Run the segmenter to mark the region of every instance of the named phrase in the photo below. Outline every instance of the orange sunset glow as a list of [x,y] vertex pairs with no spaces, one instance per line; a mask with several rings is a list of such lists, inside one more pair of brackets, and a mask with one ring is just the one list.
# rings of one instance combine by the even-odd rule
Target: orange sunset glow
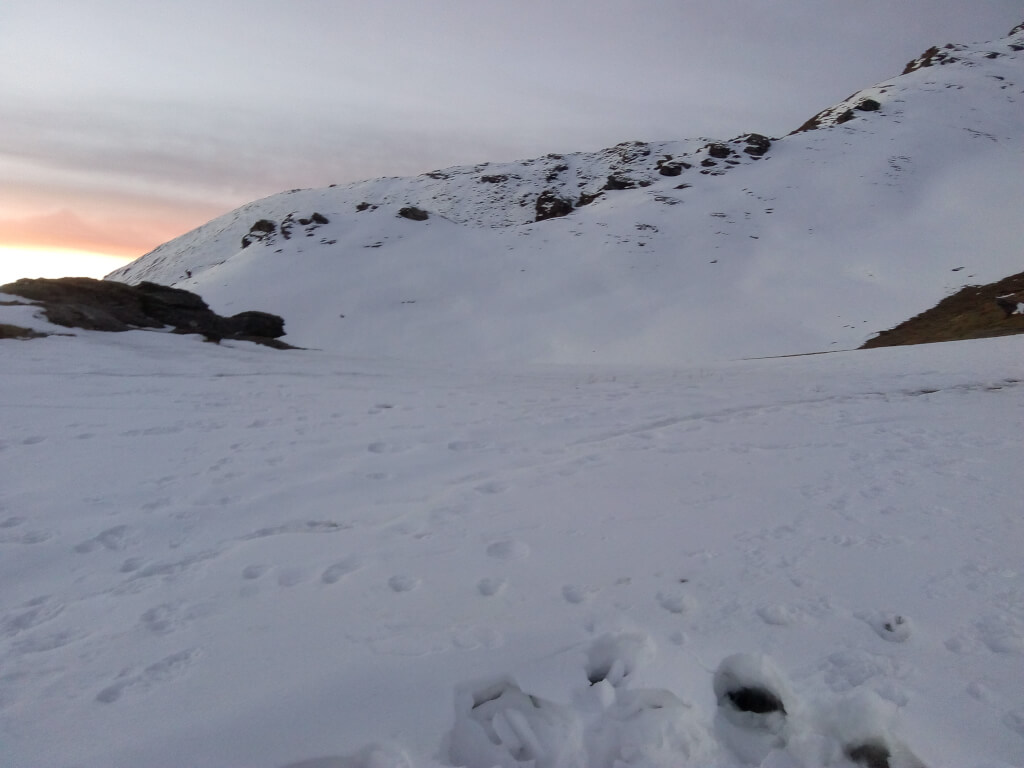
[[0,245],[0,286],[21,278],[52,278],[70,276],[99,278],[133,260],[135,256],[120,256],[73,249],[54,249],[42,247],[36,248]]

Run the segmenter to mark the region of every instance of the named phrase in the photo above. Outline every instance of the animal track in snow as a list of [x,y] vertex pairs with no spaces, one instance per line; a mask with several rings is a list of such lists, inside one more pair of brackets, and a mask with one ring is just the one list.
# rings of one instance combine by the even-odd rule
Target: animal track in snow
[[40,653],[58,649],[87,636],[87,633],[79,631],[61,631],[52,634],[27,638],[13,642],[11,648],[16,655]]
[[362,558],[357,555],[353,555],[337,562],[327,567],[321,574],[321,582],[325,584],[334,584],[340,581],[350,574],[360,570],[363,566]]
[[111,551],[120,551],[125,549],[132,540],[132,529],[126,525],[118,525],[103,531],[92,538],[80,543],[73,548],[76,553],[83,554],[89,553],[101,548]]
[[161,635],[168,634],[177,630],[197,619],[209,616],[214,612],[213,607],[209,605],[187,605],[181,601],[163,603],[153,607],[144,612],[140,618],[140,624],[150,632]]
[[311,534],[334,533],[353,528],[350,523],[340,523],[333,521],[296,521],[260,529],[240,538],[243,540],[249,540],[287,534]]
[[406,446],[384,441],[377,441],[367,445],[367,451],[376,454],[390,454],[399,453],[408,450]]
[[499,577],[486,577],[479,580],[477,587],[478,592],[483,596],[488,597],[496,595],[505,589],[507,583],[506,579]]
[[573,604],[581,604],[585,602],[598,592],[597,588],[578,585],[563,585],[561,593],[566,602]]
[[691,596],[685,593],[678,591],[659,591],[656,596],[657,601],[660,606],[668,612],[681,615],[693,613],[697,607],[697,601]]
[[493,542],[486,547],[486,554],[490,557],[501,560],[511,560],[524,559],[530,555],[530,547],[525,543],[517,540],[509,539],[504,539]]
[[981,642],[993,653],[1001,653],[1024,654],[1024,626],[1018,621],[1009,616],[999,615],[989,615],[978,622],[977,627]]
[[448,443],[447,448],[451,451],[457,452],[468,451],[476,451],[484,448],[488,445],[483,442],[471,440],[457,440]]
[[421,583],[421,579],[412,576],[404,575],[394,575],[388,581],[388,585],[393,592],[400,593],[412,591],[418,588]]
[[493,495],[501,493],[507,490],[507,485],[499,481],[489,481],[479,485],[474,488],[477,492],[487,495]]
[[123,670],[114,683],[100,691],[95,698],[99,703],[112,703],[118,700],[127,689],[147,690],[158,684],[172,680],[185,672],[200,654],[199,649],[191,648],[168,656],[146,667],[140,672],[136,673],[130,669]]
[[757,611],[757,614],[766,624],[774,626],[790,626],[799,622],[801,618],[802,614],[800,610],[792,606],[780,604],[772,604],[760,607]]
[[245,567],[242,571],[242,578],[248,580],[253,580],[258,579],[264,575],[270,567],[262,564],[254,564]]
[[63,611],[64,603],[50,595],[44,595],[30,600],[24,603],[15,611],[0,618],[0,636],[13,637],[21,632],[38,626],[53,619]]

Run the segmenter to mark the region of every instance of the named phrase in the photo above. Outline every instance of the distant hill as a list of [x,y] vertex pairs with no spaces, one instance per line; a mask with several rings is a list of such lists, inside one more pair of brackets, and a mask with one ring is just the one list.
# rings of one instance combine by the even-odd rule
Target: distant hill
[[107,277],[121,281],[172,284],[200,293],[222,315],[253,306],[285,317],[288,342],[352,354],[441,359],[674,363],[854,348],[968,284],[985,284],[1019,272],[1024,231],[1024,27],[1004,39],[981,44],[936,46],[910,62],[903,73],[826,108],[784,138],[751,133],[728,140],[706,138],[656,142],[629,141],[602,151],[444,169],[410,178],[384,178],[320,189],[293,190],[255,201],[175,239]]

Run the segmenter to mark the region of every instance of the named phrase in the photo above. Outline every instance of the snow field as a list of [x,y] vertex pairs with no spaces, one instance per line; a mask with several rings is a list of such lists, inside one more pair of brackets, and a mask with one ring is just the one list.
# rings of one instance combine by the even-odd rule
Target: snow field
[[[0,762],[21,766],[250,766],[254,768],[432,765],[849,766],[851,750],[886,748],[896,766],[1023,765],[1024,563],[1021,559],[1019,444],[1024,373],[1019,338],[677,368],[426,364],[200,343],[195,338],[135,332],[5,343],[0,456]],[[786,713],[743,711],[746,687],[782,701]]]

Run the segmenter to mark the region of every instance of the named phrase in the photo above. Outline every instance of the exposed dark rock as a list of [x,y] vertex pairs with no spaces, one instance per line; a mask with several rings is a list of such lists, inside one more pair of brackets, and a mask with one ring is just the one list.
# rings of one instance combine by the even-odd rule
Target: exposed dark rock
[[328,219],[320,213],[315,212],[305,217],[296,218],[294,211],[283,218],[279,225],[269,219],[262,219],[253,224],[248,232],[241,240],[241,247],[244,249],[257,242],[267,245],[273,244],[278,234],[286,240],[291,238],[293,228],[297,225],[304,227],[306,236],[310,237],[319,226],[329,223]]
[[423,174],[430,178],[438,180],[444,180],[449,178],[449,175],[441,171],[434,171]]
[[378,206],[365,201],[364,201],[356,205],[356,212],[363,212],[367,210],[375,210]]
[[400,208],[398,216],[415,221],[426,221],[429,217],[429,213],[426,211],[417,207],[411,206]]
[[581,193],[577,202],[577,207],[588,205],[603,195],[603,191],[598,191],[594,193]]
[[714,160],[710,158],[706,158],[700,163],[704,167],[712,167],[717,166],[718,163]]
[[608,176],[603,189],[612,191],[632,189],[636,187],[637,183],[625,177],[613,174]]
[[289,346],[273,340],[285,334],[283,318],[268,313],[252,311],[226,318],[214,313],[198,295],[185,290],[146,282],[134,286],[112,281],[83,278],[61,278],[57,279],[22,279],[1,287],[3,292],[29,299],[41,305],[48,320],[54,324],[91,330],[116,332],[137,329],[172,327],[178,332],[203,334],[208,340],[243,339],[283,348]]
[[242,237],[241,244],[243,249],[249,247],[253,241],[260,242],[276,232],[278,226],[273,222],[262,218],[251,226],[248,234]]
[[727,158],[733,151],[725,144],[715,142],[708,145],[708,153],[710,157],[721,159]]
[[27,339],[44,337],[48,335],[31,329],[9,324],[0,323],[0,339]]
[[557,180],[558,176],[569,169],[569,166],[565,164],[560,164],[551,169],[546,178],[547,183],[551,183]]
[[880,109],[881,105],[877,100],[866,98],[859,102],[854,108],[860,111],[876,111]]
[[226,319],[236,335],[247,336],[256,336],[270,338],[278,338],[284,335],[284,320],[280,316],[260,311],[251,310],[239,313]]
[[627,164],[631,164],[643,157],[647,157],[652,153],[649,147],[645,142],[639,141],[626,141],[612,147],[611,151],[618,155],[622,162]]
[[497,174],[495,175],[484,175],[479,178],[480,182],[487,183],[502,183],[508,180],[508,176],[504,174]]
[[941,48],[933,46],[925,51],[922,55],[908,63],[902,73],[904,75],[920,69],[933,66],[937,64],[942,65],[958,61],[960,60],[948,52],[959,48],[951,44],[947,44]]
[[535,220],[537,222],[553,218],[562,217],[567,215],[573,211],[573,205],[570,200],[559,197],[551,190],[545,190],[538,197],[535,204],[535,209],[536,213]]
[[849,759],[868,768],[890,768],[889,759],[891,755],[890,751],[886,745],[879,741],[871,741],[859,744],[847,746],[844,751]]
[[656,168],[660,175],[670,177],[680,176],[684,169],[688,169],[692,168],[692,164],[679,160],[674,160],[672,155],[666,155],[656,163]]
[[855,116],[851,109],[847,109],[837,116],[835,120],[835,124],[843,124],[852,120]]
[[771,140],[767,137],[756,133],[752,133],[744,137],[747,145],[744,149],[744,152],[752,156],[759,157],[767,153],[771,146]]

